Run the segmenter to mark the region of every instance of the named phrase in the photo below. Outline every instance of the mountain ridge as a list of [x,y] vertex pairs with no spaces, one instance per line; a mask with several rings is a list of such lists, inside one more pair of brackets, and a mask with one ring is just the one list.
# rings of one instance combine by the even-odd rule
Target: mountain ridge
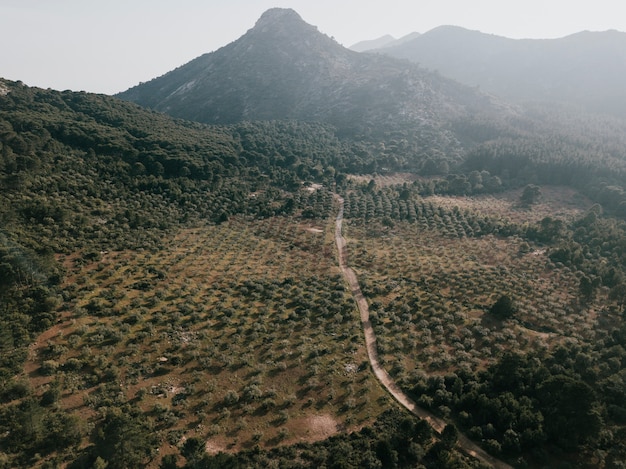
[[369,51],[415,62],[426,68],[439,71],[443,75],[470,86],[478,86],[483,90],[510,100],[525,101],[538,101],[573,104],[595,112],[606,112],[626,118],[626,95],[620,79],[626,72],[626,33],[614,30],[598,32],[583,31],[555,39],[513,39],[470,30],[456,26],[440,26],[402,44],[395,44]]
[[397,39],[394,37],[388,34],[372,40],[366,40],[358,42],[347,48],[357,52],[366,52],[370,50],[382,48],[399,45],[412,40],[420,36],[422,34],[417,32],[412,32]]
[[396,38],[388,34],[378,38],[370,40],[366,40],[356,43],[349,47],[349,49],[358,52],[363,52],[368,50],[382,48],[388,45],[395,44],[397,40]]
[[237,40],[212,53],[205,54],[162,76],[118,94],[120,98],[178,117],[213,124],[225,124],[246,120],[289,119],[327,122],[350,134],[364,134],[376,129],[389,129],[404,125],[441,125],[449,118],[472,112],[493,111],[499,106],[487,96],[408,62],[380,55],[360,54],[344,47],[306,22],[294,10],[272,9],[264,13],[254,26]]

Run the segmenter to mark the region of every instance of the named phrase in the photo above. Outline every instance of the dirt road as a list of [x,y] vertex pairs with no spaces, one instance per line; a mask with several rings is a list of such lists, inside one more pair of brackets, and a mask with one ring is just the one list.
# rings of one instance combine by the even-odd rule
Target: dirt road
[[[347,258],[347,248],[346,241],[342,234],[342,227],[344,207],[344,199],[336,195],[339,205],[335,228],[335,238],[338,251],[339,264],[345,279],[348,284],[359,309],[361,322],[364,332],[367,351],[369,360],[376,377],[381,383],[399,403],[419,418],[427,421],[438,434],[442,432],[446,424],[444,420],[417,406],[395,383],[388,373],[384,370],[380,364],[377,351],[376,338],[373,328],[369,319],[369,311],[367,302],[360,288],[356,274],[348,265]],[[462,434],[459,434],[457,445],[462,451],[497,469],[513,469],[511,466],[493,457]]]

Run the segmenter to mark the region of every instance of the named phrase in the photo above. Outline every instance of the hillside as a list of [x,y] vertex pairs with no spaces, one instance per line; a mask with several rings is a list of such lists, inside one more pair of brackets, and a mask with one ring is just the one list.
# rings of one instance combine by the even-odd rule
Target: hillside
[[213,124],[226,124],[247,120],[288,119],[325,122],[335,126],[342,135],[377,138],[396,131],[410,128],[415,140],[428,134],[432,140],[434,135],[442,141],[454,140],[444,126],[450,119],[475,113],[500,113],[505,112],[482,94],[413,65],[383,56],[363,55],[347,49],[302,20],[294,10],[272,9],[263,14],[252,29],[236,41],[212,53],[206,54],[160,77],[119,94],[120,98],[178,117]]
[[358,52],[364,52],[364,51],[386,47],[397,41],[393,36],[389,35],[385,35],[375,39],[362,41],[355,44],[349,47],[349,49]]
[[[2,81],[0,120],[0,165],[3,278],[3,294],[15,285],[37,287],[40,283],[59,282],[64,271],[55,261],[55,256],[81,252],[88,258],[104,251],[127,249],[159,249],[164,238],[184,226],[206,223],[220,223],[235,215],[268,216],[299,207],[293,200],[304,178],[320,182],[333,179],[320,168],[329,168],[339,161],[342,147],[330,129],[317,125],[278,123],[252,124],[219,128],[173,120],[128,103],[104,96],[29,88],[19,83]],[[43,330],[53,322],[47,306],[41,313],[41,320],[27,320],[31,332]],[[19,362],[7,360],[3,377],[20,366]],[[14,329],[16,337],[25,334],[17,343],[23,343],[30,334]]]
[[[272,121],[217,127],[176,120],[110,97],[36,89],[3,80],[1,97],[2,191],[2,373],[0,420],[3,465],[25,467],[56,463],[158,466],[184,458],[186,467],[259,466],[299,456],[308,468],[341,461],[366,465],[399,459],[399,467],[479,464],[456,451],[453,429],[438,437],[425,425],[400,413],[371,375],[356,309],[342,279],[334,245],[336,208],[329,186],[345,198],[345,226],[348,258],[368,303],[380,363],[403,391],[422,407],[456,425],[491,454],[519,465],[544,466],[565,457],[596,465],[601,449],[607,462],[623,456],[623,325],[626,225],[610,215],[624,208],[623,132],[620,122],[585,118],[558,121],[546,111],[505,122],[457,120],[457,134],[473,144],[451,175],[422,177],[415,174],[356,177],[349,173],[369,169],[403,151],[400,141],[383,149],[336,137],[334,128],[322,124]],[[447,160],[427,158],[421,170],[425,173]],[[573,395],[584,398],[574,412],[567,405]],[[513,365],[520,378],[509,378],[505,371]],[[550,394],[554,388],[564,388],[563,400]],[[617,436],[597,438],[605,430]]]
[[[500,467],[557,467],[565,461],[576,467],[620,467],[626,456],[626,123],[618,118],[570,112],[548,105],[511,107],[399,60],[345,50],[288,10],[271,10],[240,40],[133,90],[148,99],[162,90],[182,112],[187,104],[210,102],[220,124],[184,120],[110,96],[32,88],[0,78],[0,467],[129,467],[172,468],[252,467],[479,468],[487,461]],[[224,87],[225,97],[195,95],[194,76],[202,86]],[[478,460],[471,445],[478,445],[487,453]]]
[[[36,89],[2,79],[0,102],[1,202],[0,264],[2,313],[0,320],[0,462],[3,467],[94,467],[105,464],[112,468],[166,465],[182,457],[192,467],[229,464],[234,468],[235,458],[215,451],[239,452],[239,458],[257,460],[289,458],[289,454],[270,450],[297,442],[312,467],[341,458],[377,461],[386,457],[375,445],[390,445],[415,462],[424,456],[407,452],[410,443],[427,450],[433,446],[431,429],[400,413],[370,375],[352,303],[342,283],[333,248],[333,199],[329,191],[302,183],[346,184],[345,175],[335,171],[354,155],[325,125],[290,122],[247,123],[219,128],[176,120],[106,96]],[[467,459],[454,451],[457,461]]]
[[439,71],[443,75],[508,99],[560,103],[582,107],[592,111],[608,113],[625,117],[626,95],[620,77],[626,73],[626,33],[616,31],[594,32],[582,32],[558,39],[532,39],[516,40],[451,26],[443,26],[427,32],[407,42],[388,44],[374,51],[397,58],[408,59],[428,69]]

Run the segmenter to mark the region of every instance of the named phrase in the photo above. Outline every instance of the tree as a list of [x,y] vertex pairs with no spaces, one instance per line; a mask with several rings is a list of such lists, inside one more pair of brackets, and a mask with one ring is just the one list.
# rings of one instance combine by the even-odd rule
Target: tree
[[563,221],[559,219],[554,219],[550,216],[543,218],[540,222],[540,230],[537,237],[540,241],[546,242],[550,242],[560,237],[563,231],[565,226]]
[[191,437],[186,440],[181,450],[182,455],[187,459],[187,467],[200,467],[201,462],[206,456],[205,446],[201,440],[195,437]]
[[96,453],[106,459],[109,469],[133,467],[141,467],[145,465],[145,461],[152,453],[156,445],[156,435],[148,425],[143,415],[128,409],[114,409],[108,411],[102,426],[97,433],[96,444]]
[[451,449],[456,445],[458,438],[458,434],[459,436],[458,430],[455,425],[451,424],[447,424],[444,428],[441,435],[441,440],[444,445],[446,449]]
[[584,275],[580,279],[579,288],[579,292],[583,301],[587,302],[593,299],[595,288],[593,282],[588,276]]
[[50,386],[43,394],[40,403],[43,406],[49,406],[57,402],[61,395],[61,389],[59,381],[55,380]]
[[592,388],[584,382],[564,375],[557,375],[549,378],[538,387],[538,397],[540,404],[540,409],[545,418],[545,427],[548,438],[555,442],[565,449],[571,450],[597,435],[602,425],[602,420],[595,408],[596,399]]
[[621,309],[626,305],[626,283],[619,283],[610,290],[609,295],[609,299],[617,302]]
[[471,193],[471,184],[469,183],[464,175],[449,175],[448,178],[448,189],[451,194],[458,195],[465,195]]
[[104,469],[108,468],[108,462],[99,456],[98,456],[94,462],[92,466],[92,469]]
[[239,400],[239,396],[237,392],[233,390],[228,390],[223,399],[224,405],[229,406],[236,404]]
[[518,310],[512,299],[507,295],[501,295],[498,299],[491,307],[489,311],[491,314],[499,318],[504,319],[511,317]]
[[537,203],[541,196],[541,191],[539,187],[533,184],[528,184],[524,189],[520,197],[520,202],[525,206],[529,206]]
[[82,439],[82,432],[80,426],[80,422],[78,417],[73,415],[69,415],[62,413],[53,413],[46,416],[44,423],[46,431],[46,437],[45,446],[51,450],[58,451],[63,448],[67,448],[73,446],[78,447]]
[[398,457],[397,451],[394,450],[390,442],[386,439],[385,439],[378,442],[376,446],[376,454],[377,458],[382,462],[383,467],[388,467],[390,468],[397,467]]
[[177,463],[178,458],[176,454],[168,454],[164,456],[163,457],[159,466],[159,469],[176,469],[178,468]]

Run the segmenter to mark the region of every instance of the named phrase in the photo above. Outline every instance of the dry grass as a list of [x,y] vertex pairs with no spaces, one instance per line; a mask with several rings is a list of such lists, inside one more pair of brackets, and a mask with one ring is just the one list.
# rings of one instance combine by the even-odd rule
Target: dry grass
[[546,217],[558,218],[568,220],[581,216],[594,204],[574,190],[566,187],[541,186],[542,197],[538,203],[528,208],[520,206],[521,189],[494,195],[474,196],[470,197],[432,196],[427,199],[438,205],[450,209],[454,207],[479,213],[484,216],[489,216],[507,219],[512,222],[520,224],[537,222]]

